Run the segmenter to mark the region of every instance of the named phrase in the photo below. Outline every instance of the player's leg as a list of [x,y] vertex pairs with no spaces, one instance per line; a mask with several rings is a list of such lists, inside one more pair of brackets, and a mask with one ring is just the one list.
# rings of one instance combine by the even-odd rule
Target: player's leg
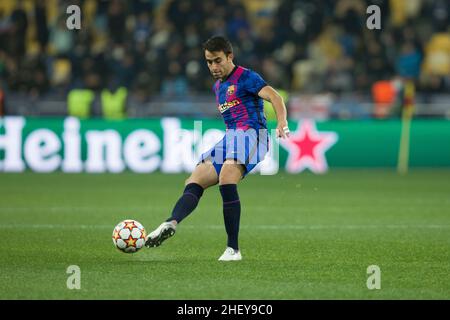
[[238,238],[240,218],[241,206],[237,189],[237,183],[256,166],[259,162],[263,160],[267,150],[268,141],[267,130],[263,129],[258,130],[250,129],[245,131],[239,130],[228,132],[227,136],[226,153],[226,160],[220,172],[219,179],[220,190],[223,200],[223,210],[225,226],[227,232],[228,238],[227,248],[219,260],[224,261],[233,261],[242,259],[239,249]]
[[207,161],[199,164],[195,169],[191,175],[185,182],[185,188],[182,196],[180,197],[175,206],[170,217],[165,221],[174,223],[175,225],[179,223],[191,213],[196,207],[205,189],[218,183],[218,175],[211,161]]
[[244,175],[245,171],[245,167],[243,165],[232,159],[227,159],[221,169],[219,177],[219,187],[223,202],[223,214],[225,227],[228,237],[227,244],[227,248],[224,253],[219,259],[221,261],[241,260],[242,258],[239,250],[238,239],[239,228],[240,220],[241,206],[237,189],[237,185]]
[[218,183],[218,176],[213,164],[209,161],[199,163],[191,175],[185,182],[185,188],[183,193],[173,208],[171,216],[155,230],[148,235],[145,244],[148,247],[157,247],[165,240],[170,237],[173,236],[176,230],[176,225],[189,215],[196,208],[204,190],[209,187]]

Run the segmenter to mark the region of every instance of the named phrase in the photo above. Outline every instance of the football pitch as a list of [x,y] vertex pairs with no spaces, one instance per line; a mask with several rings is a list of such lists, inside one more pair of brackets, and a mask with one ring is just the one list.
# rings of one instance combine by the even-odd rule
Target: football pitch
[[[144,248],[134,254],[126,254],[114,249],[111,236],[114,225],[127,218],[136,219],[150,232],[169,216],[172,208],[182,191],[187,174],[165,175],[158,173],[143,175],[129,173],[115,174],[0,174],[0,230],[2,237],[0,268],[0,299],[278,299],[450,299],[450,170],[412,170],[406,177],[387,170],[332,170],[329,174],[319,176],[308,173],[296,175],[280,174],[273,176],[249,175],[238,187],[242,205],[240,243],[243,260],[238,262],[217,262],[226,246],[226,235],[223,222],[221,198],[217,186],[206,191],[196,211],[180,224],[175,235],[158,248]],[[75,265],[80,268],[80,289],[67,289],[68,267]],[[367,267],[378,265],[380,289],[369,290],[367,283],[372,274]]]

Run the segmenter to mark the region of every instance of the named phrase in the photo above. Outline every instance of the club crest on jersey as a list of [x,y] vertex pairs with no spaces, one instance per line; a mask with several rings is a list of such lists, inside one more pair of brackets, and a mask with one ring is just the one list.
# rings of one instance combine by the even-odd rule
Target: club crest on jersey
[[226,95],[228,96],[233,95],[236,91],[236,85],[232,85],[227,88],[227,92]]

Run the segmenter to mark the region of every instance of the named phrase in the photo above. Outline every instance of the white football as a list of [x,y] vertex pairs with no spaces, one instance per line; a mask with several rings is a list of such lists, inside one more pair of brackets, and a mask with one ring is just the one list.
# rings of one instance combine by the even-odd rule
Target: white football
[[121,251],[127,253],[132,253],[136,252],[144,246],[145,242],[146,233],[144,228],[142,224],[135,220],[128,219],[119,223],[113,230],[112,239],[115,247]]

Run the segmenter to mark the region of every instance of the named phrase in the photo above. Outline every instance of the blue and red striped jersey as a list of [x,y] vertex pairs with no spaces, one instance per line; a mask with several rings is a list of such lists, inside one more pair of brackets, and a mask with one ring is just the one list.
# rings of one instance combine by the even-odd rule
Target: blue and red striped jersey
[[251,128],[258,130],[266,127],[266,120],[263,109],[263,99],[258,96],[258,92],[267,84],[258,73],[240,66],[236,66],[230,74],[225,80],[217,80],[213,87],[216,98],[217,106],[223,117],[227,129],[241,129],[245,130]]

